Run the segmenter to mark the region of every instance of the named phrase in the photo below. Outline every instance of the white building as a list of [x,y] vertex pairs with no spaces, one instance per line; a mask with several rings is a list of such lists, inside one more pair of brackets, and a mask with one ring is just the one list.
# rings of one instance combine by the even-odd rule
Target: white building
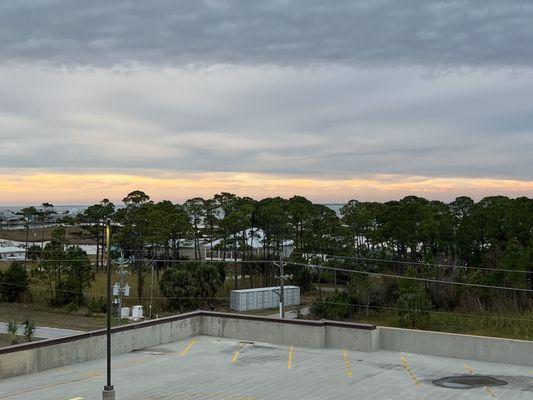
[[25,259],[25,255],[26,251],[24,248],[14,247],[0,247],[0,261],[24,261]]
[[[218,239],[211,242],[207,242],[201,245],[201,255],[203,259],[212,260],[242,260],[242,251],[237,250],[235,255],[232,249],[233,243],[233,236],[227,239],[227,244],[225,252],[222,248],[223,244],[223,239]],[[255,229],[250,228],[245,231],[245,233],[247,252],[250,252],[254,254],[261,254],[265,251],[266,239],[263,230],[257,228]],[[283,253],[285,257],[289,257],[293,250],[293,240],[285,240],[282,244]],[[238,236],[238,240],[241,239],[242,232],[234,234]],[[275,244],[271,244],[271,247],[275,248]],[[267,253],[270,249],[266,249]]]

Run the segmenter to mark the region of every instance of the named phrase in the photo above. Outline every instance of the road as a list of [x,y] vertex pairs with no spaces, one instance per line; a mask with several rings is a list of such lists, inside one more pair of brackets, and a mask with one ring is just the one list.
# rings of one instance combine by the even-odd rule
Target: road
[[[77,331],[73,330],[56,328],[46,327],[37,327],[34,333],[34,337],[38,338],[47,339],[57,338],[74,335],[76,334],[83,333],[82,331]],[[0,333],[8,333],[7,328],[9,324],[0,321]],[[19,325],[18,334],[22,336],[24,331],[24,327]]]

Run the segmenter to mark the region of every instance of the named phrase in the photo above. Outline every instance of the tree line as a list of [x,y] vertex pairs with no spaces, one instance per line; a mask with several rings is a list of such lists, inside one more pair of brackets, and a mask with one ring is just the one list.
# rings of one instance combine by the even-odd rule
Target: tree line
[[[183,246],[191,246],[193,259],[202,259],[201,247],[204,242],[214,250],[231,250],[250,262],[234,266],[236,286],[237,268],[241,269],[241,280],[245,275],[262,274],[265,285],[272,281],[272,270],[263,263],[253,264],[256,259],[275,259],[285,243],[291,243],[291,262],[328,266],[333,269],[308,268],[293,264],[288,266],[294,282],[309,291],[317,286],[322,297],[322,285],[346,285],[352,297],[341,301],[372,306],[396,306],[403,293],[402,304],[450,310],[529,309],[532,297],[528,294],[487,291],[476,288],[425,283],[401,286],[397,280],[356,278],[345,270],[389,273],[400,276],[410,275],[426,279],[528,289],[533,289],[533,199],[521,197],[490,196],[477,202],[468,197],[460,197],[449,203],[408,196],[400,200],[381,203],[352,200],[342,206],[338,212],[325,205],[314,203],[302,196],[294,196],[288,199],[276,197],[259,200],[224,192],[207,199],[196,197],[179,204],[167,200],[155,202],[144,192],[137,190],[124,197],[122,206],[117,207],[107,199],[90,206],[77,216],[64,221],[80,227],[85,236],[93,239],[97,246],[95,273],[103,266],[104,225],[107,218],[113,220],[113,241],[128,255],[134,255],[139,297],[143,294],[144,267],[151,258],[157,258],[157,269],[168,269],[177,260],[184,259]],[[33,257],[44,259],[55,251],[64,252],[53,256],[69,258],[68,248],[57,239],[40,250],[34,249]],[[181,267],[179,272],[167,273],[165,279],[177,282],[199,281],[190,268]],[[198,285],[198,293],[214,293],[214,287],[220,283],[219,275],[212,270],[208,290]],[[254,254],[250,252],[250,235],[259,238],[262,249]],[[329,312],[326,305],[335,301],[318,304],[317,313]],[[165,293],[176,293],[177,289],[166,285]],[[61,287],[50,286],[51,293],[61,293]],[[84,273],[89,278],[91,273],[85,266]],[[419,293],[415,300],[407,293]],[[62,276],[68,281],[69,268]]]

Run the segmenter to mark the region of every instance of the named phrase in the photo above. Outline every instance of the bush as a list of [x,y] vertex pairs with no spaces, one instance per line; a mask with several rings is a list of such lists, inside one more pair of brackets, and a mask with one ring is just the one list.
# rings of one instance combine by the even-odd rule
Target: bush
[[200,302],[204,302],[207,307],[213,308],[213,297],[224,282],[225,277],[224,266],[221,264],[204,264],[203,263],[186,263],[179,266],[168,269],[163,273],[160,284],[161,293],[165,296],[171,309],[179,309],[181,313],[186,308],[196,307]]
[[28,275],[22,263],[20,262],[13,262],[6,272],[1,277],[0,288],[0,292],[4,300],[10,302],[19,302],[22,300],[22,296],[27,292],[29,286]]
[[7,330],[10,337],[11,343],[13,345],[18,343],[18,335],[17,337],[18,329],[18,324],[16,320],[8,321],[8,325]]
[[31,342],[36,328],[34,322],[28,319],[24,321],[24,335],[26,338],[26,340],[27,342]]
[[322,299],[315,300],[312,304],[310,310],[313,316],[317,318],[324,319],[341,320],[349,318],[352,313],[352,308],[350,304],[350,297],[347,293],[336,291],[335,294]]
[[[397,307],[399,310],[400,325],[411,328],[420,327],[429,319],[429,312],[431,309],[431,302],[427,291],[423,283],[409,279],[402,279],[399,284],[399,297],[397,301]],[[415,277],[416,273],[412,270],[408,270],[404,276],[409,277]]]
[[106,301],[107,300],[102,297],[92,297],[88,304],[88,308],[91,313],[101,314],[105,314],[107,311],[107,305]]

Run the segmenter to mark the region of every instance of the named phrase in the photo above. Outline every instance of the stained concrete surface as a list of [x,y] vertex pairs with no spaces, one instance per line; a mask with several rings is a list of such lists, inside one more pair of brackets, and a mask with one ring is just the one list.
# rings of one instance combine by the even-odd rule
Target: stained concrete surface
[[[116,356],[113,361],[113,380],[117,393],[117,400],[185,400],[322,399],[483,399],[498,398],[507,399],[533,399],[533,369],[529,367],[384,351],[369,353],[326,348],[314,349],[198,336],[172,343]],[[105,379],[105,360],[101,359],[28,375],[0,380],[0,399],[79,400],[100,399]],[[471,374],[493,376],[508,382],[507,386],[466,389],[448,389],[435,386],[431,381],[447,376]]]

